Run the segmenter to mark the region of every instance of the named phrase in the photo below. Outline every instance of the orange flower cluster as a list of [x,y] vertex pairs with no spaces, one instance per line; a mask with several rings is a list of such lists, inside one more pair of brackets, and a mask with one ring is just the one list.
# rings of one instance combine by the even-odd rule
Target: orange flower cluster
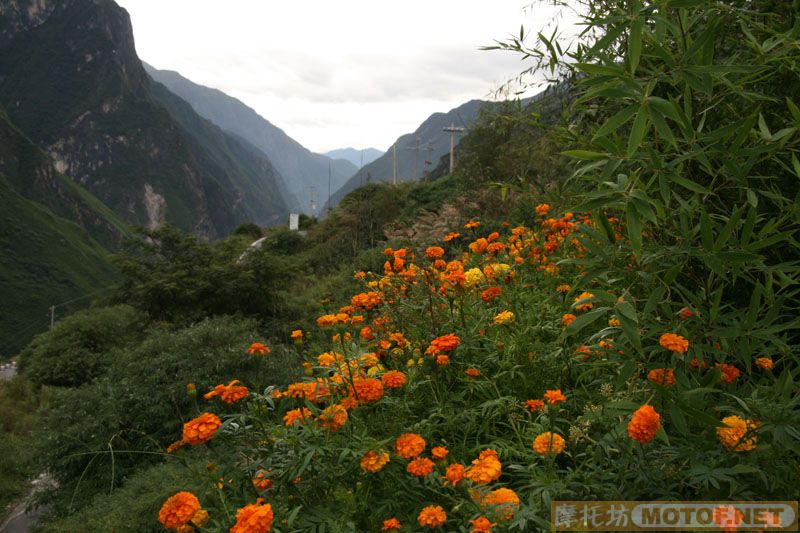
[[481,516],[471,521],[471,527],[469,531],[471,533],[491,533],[493,527],[497,525],[496,523],[492,523],[490,520],[485,517]]
[[330,387],[323,381],[319,380],[310,382],[298,382],[290,384],[287,388],[287,392],[280,395],[294,398],[302,398],[313,403],[319,402],[330,396]]
[[215,435],[221,424],[220,418],[214,414],[205,412],[198,417],[185,423],[183,427],[182,441],[187,444],[192,445],[199,445],[210,441]]
[[481,299],[486,303],[491,303],[498,297],[502,294],[502,289],[499,287],[493,286],[484,290],[481,295]]
[[407,467],[407,471],[411,474],[418,477],[425,477],[431,474],[434,468],[434,463],[430,459],[418,457],[410,461]]
[[723,418],[722,423],[728,427],[717,428],[716,433],[719,440],[728,450],[739,452],[744,451],[749,451],[755,449],[757,445],[757,437],[754,431],[760,426],[758,422],[734,415]]
[[303,339],[303,334],[302,330],[297,329],[299,330],[294,330],[292,331],[290,336],[293,341],[299,341]]
[[381,381],[385,387],[394,389],[397,388],[402,388],[406,383],[407,378],[405,373],[396,370],[392,370],[385,373],[381,376]]
[[351,304],[357,309],[370,310],[382,304],[382,298],[380,293],[376,292],[367,292],[358,294],[352,297]]
[[525,407],[531,412],[536,412],[542,409],[545,405],[543,400],[536,399],[532,399],[525,402]]
[[[582,311],[580,312],[591,310],[593,307],[593,303],[585,301],[583,303],[579,303],[573,307],[578,311]],[[580,302],[584,300],[588,300],[594,298],[594,294],[587,292],[583,292],[575,298],[574,302]]]
[[225,403],[229,404],[237,402],[247,397],[249,393],[247,387],[238,385],[239,380],[233,380],[227,385],[218,385],[211,391],[205,394],[203,398],[208,399],[217,396]]
[[512,519],[518,510],[520,505],[520,500],[518,496],[513,490],[506,488],[499,488],[490,492],[483,497],[481,501],[482,506],[492,508],[492,515],[496,516],[499,521],[507,521]]
[[350,319],[349,315],[345,313],[338,313],[336,314],[328,314],[320,316],[316,321],[317,325],[322,328],[331,327],[339,325],[345,325],[349,323]]
[[547,390],[543,396],[549,405],[554,405],[565,402],[567,400],[566,396],[562,393],[560,389],[554,390]]
[[413,459],[420,455],[424,450],[426,446],[426,442],[420,435],[412,433],[405,433],[398,437],[395,442],[395,453],[399,456],[405,459]]
[[380,451],[370,450],[360,459],[360,467],[363,471],[371,473],[376,473],[383,469],[383,468],[389,461],[389,454],[380,449]]
[[477,484],[487,484],[497,480],[501,474],[502,466],[499,460],[497,452],[492,449],[486,449],[480,453],[478,458],[472,461],[472,465],[466,469],[464,476],[468,479]]
[[445,485],[449,483],[450,485],[454,487],[461,481],[465,478],[465,469],[464,465],[458,464],[451,464],[446,468],[445,473],[445,479],[446,477]]
[[447,334],[436,338],[431,341],[431,342],[425,353],[432,356],[437,355],[443,352],[450,352],[460,345],[460,338],[453,334]]
[[758,357],[755,362],[756,366],[757,366],[763,370],[767,370],[768,371],[773,369],[774,365],[773,360],[768,357]]
[[320,415],[318,420],[320,425],[332,432],[337,431],[343,427],[347,421],[349,416],[346,408],[338,404],[334,404],[324,409]]
[[273,481],[267,477],[268,473],[263,470],[259,470],[255,476],[252,480],[252,483],[255,489],[260,492],[270,489],[273,485]]
[[573,323],[576,319],[576,315],[569,313],[562,315],[562,323],[564,326],[568,326]]
[[668,350],[676,353],[683,354],[688,351],[689,343],[687,339],[679,335],[671,333],[663,333],[659,339],[660,346]]
[[536,206],[535,205],[535,210],[538,215],[543,217],[547,215],[552,207],[547,203],[543,203]]
[[256,355],[259,356],[263,356],[271,351],[267,346],[262,343],[258,342],[253,342],[247,350],[247,353],[252,356]]
[[423,508],[418,517],[419,526],[428,527],[432,529],[443,526],[446,522],[447,516],[445,512],[441,506],[428,506]]
[[648,372],[647,379],[651,382],[659,385],[663,387],[668,387],[673,386],[676,382],[674,372],[674,370],[669,368],[657,368]]
[[402,527],[402,525],[397,518],[389,518],[391,519],[384,520],[381,528],[381,532],[390,532],[399,531]]
[[434,246],[426,248],[426,256],[429,260],[433,261],[437,259],[441,259],[444,255],[445,252],[444,249],[438,246]]
[[289,410],[284,416],[283,421],[285,426],[294,426],[295,422],[302,423],[304,419],[310,419],[313,415],[311,411],[307,408]]
[[645,444],[652,441],[660,427],[660,416],[651,405],[645,404],[635,411],[627,427],[627,431],[630,437],[640,443]]
[[444,242],[449,242],[461,236],[460,233],[455,232],[451,232],[446,235],[443,239]]
[[720,363],[715,366],[720,369],[721,373],[720,382],[727,385],[732,383],[741,376],[741,371],[737,368],[735,366],[724,363]]
[[264,503],[262,499],[258,498],[254,504],[249,504],[237,511],[236,518],[236,524],[230,529],[230,533],[267,533],[271,531],[274,519],[274,515],[270,504]]
[[431,449],[431,454],[434,460],[439,461],[443,461],[449,455],[449,451],[446,447],[442,446],[438,446]]
[[471,367],[465,371],[465,374],[471,377],[476,378],[481,376],[481,372],[478,369]]
[[195,495],[189,492],[182,491],[177,493],[166,500],[159,511],[158,518],[159,522],[167,529],[177,529],[189,523],[201,508],[200,502]]
[[364,379],[357,379],[354,383],[354,389],[356,397],[359,402],[368,404],[373,403],[379,400],[383,397],[383,385],[380,379],[369,378]]
[[546,432],[539,435],[534,439],[533,446],[534,451],[540,455],[544,456],[550,453],[557,455],[563,452],[566,446],[566,443],[563,437],[556,433]]

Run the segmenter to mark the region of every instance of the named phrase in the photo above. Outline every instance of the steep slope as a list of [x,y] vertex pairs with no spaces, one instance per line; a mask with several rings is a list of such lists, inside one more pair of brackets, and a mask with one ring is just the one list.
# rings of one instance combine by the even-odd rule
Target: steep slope
[[333,159],[343,159],[349,161],[358,168],[370,163],[379,158],[384,152],[375,148],[367,148],[363,150],[359,150],[351,147],[338,149],[327,152],[324,155]]
[[250,221],[266,224],[284,216],[288,210],[282,197],[250,194],[254,183],[268,191],[277,191],[279,176],[257,160],[245,165],[261,172],[247,174],[243,168],[227,168],[227,162],[238,157],[231,148],[232,139],[198,139],[155,99],[149,79],[136,55],[128,13],[111,0],[62,0],[54,3],[37,0],[16,0],[0,4],[0,104],[5,105],[11,120],[56,161],[56,168],[86,188],[128,222],[152,227],[166,220],[179,228],[210,238],[226,235],[241,222]]
[[392,181],[394,176],[394,158],[396,153],[397,181],[407,181],[421,178],[427,170],[438,164],[440,158],[450,152],[450,135],[442,129],[452,124],[456,126],[465,127],[473,122],[484,102],[479,100],[472,100],[445,113],[434,113],[427,119],[412,133],[401,136],[382,156],[359,170],[332,196],[330,202],[323,207],[324,212],[336,205],[349,192],[369,182],[381,181],[386,182]]
[[108,250],[100,243],[110,245],[127,231],[124,224],[94,197],[64,176],[54,171],[52,162],[17,129],[7,121],[0,109],[0,355],[11,355],[27,343],[33,335],[43,330],[48,324],[47,312],[49,306],[95,293],[116,281],[117,273],[107,259]]
[[188,102],[198,114],[222,128],[245,139],[265,154],[284,178],[290,192],[303,203],[304,212],[308,211],[308,187],[314,187],[320,199],[327,195],[330,164],[331,190],[336,192],[358,168],[347,160],[334,160],[324,155],[311,152],[242,102],[220,91],[197,84],[172,71],[160,70],[145,64],[145,69],[151,77]]

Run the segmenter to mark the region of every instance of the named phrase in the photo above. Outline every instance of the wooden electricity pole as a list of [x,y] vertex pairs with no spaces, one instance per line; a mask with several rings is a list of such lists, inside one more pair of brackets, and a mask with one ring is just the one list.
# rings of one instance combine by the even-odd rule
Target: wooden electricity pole
[[450,132],[450,157],[449,172],[451,175],[454,170],[455,166],[455,157],[454,153],[455,143],[455,134],[460,133],[465,131],[465,128],[461,127],[456,127],[451,121],[451,126],[443,128],[443,131]]

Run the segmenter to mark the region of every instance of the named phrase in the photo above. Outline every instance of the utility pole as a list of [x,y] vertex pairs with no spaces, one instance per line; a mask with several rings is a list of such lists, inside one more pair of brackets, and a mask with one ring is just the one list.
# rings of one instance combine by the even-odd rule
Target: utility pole
[[443,131],[450,132],[450,156],[449,173],[453,173],[455,166],[455,156],[454,152],[455,144],[455,133],[465,132],[465,128],[461,127],[456,127],[451,121],[451,126],[443,128]]
[[50,306],[49,311],[50,309],[50,329],[52,329],[54,325],[54,320],[55,306]]
[[397,163],[396,146],[397,142],[392,146],[393,160],[393,184],[396,185],[397,183]]
[[417,181],[418,175],[418,165],[419,153],[421,146],[421,141],[419,136],[417,136],[415,141],[415,145],[412,147],[406,147],[407,150],[415,150],[413,181]]
[[432,165],[431,154],[434,148],[431,143],[426,143],[423,148],[423,149],[426,154],[424,162],[424,168],[423,175],[426,176],[429,172],[429,167]]
[[328,206],[328,211],[330,211],[331,207],[330,208],[331,192],[331,160],[329,159],[328,188],[328,200],[326,205]]
[[309,194],[309,204],[312,217],[316,216],[316,187],[312,186],[308,186]]

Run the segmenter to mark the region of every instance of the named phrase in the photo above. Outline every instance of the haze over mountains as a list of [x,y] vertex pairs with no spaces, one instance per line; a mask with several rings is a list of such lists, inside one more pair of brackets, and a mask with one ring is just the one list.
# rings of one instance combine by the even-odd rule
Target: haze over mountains
[[346,148],[338,149],[327,152],[324,154],[333,159],[343,159],[351,162],[358,168],[370,163],[379,157],[384,154],[384,152],[375,148],[368,148],[361,150],[350,147]]

